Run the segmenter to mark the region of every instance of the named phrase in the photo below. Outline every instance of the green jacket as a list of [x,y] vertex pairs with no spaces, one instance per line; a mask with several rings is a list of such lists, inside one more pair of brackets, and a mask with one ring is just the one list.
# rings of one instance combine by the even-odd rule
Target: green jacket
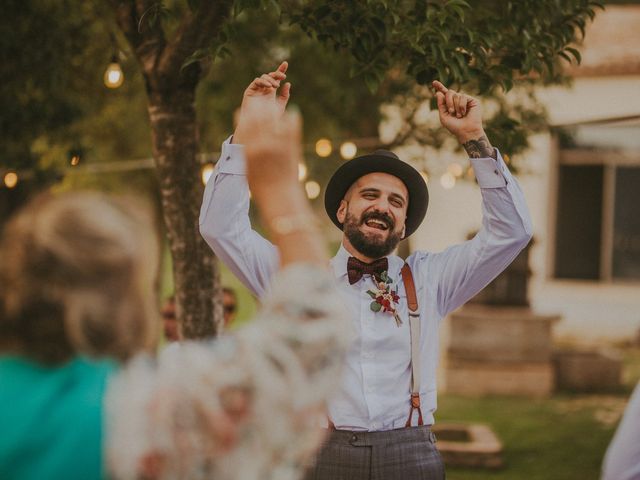
[[0,356],[0,480],[38,480],[75,479],[88,480],[104,478],[102,445],[103,431],[103,400],[108,378],[116,369],[115,363],[108,361],[96,361],[78,357],[60,366],[43,366],[21,356]]

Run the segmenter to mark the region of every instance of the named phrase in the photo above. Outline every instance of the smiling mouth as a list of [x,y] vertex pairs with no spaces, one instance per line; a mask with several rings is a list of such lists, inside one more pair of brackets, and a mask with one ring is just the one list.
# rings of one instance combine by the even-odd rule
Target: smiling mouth
[[376,219],[370,219],[363,223],[370,228],[379,230],[384,231],[388,230],[389,227],[386,222]]

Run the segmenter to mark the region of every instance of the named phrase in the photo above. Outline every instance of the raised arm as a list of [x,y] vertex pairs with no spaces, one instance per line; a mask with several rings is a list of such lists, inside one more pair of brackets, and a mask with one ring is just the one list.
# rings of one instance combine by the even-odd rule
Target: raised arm
[[251,291],[258,296],[262,296],[269,284],[278,264],[278,250],[251,227],[249,216],[249,190],[246,177],[244,142],[253,132],[247,117],[248,109],[262,106],[273,108],[277,115],[283,114],[289,95],[290,83],[279,86],[286,77],[287,63],[283,62],[276,70],[255,79],[245,90],[238,120],[238,125],[234,135],[223,144],[220,158],[206,187],[200,215],[200,232],[216,254]]
[[475,98],[447,89],[442,83],[435,81],[433,85],[436,91],[441,124],[455,136],[469,155],[481,192],[483,217],[481,229],[472,240],[449,248],[443,252],[428,256],[424,273],[430,280],[437,279],[437,296],[439,313],[443,316],[460,306],[483,288],[510,264],[517,255],[528,243],[532,234],[531,222],[524,196],[515,178],[511,175],[498,150],[492,146],[483,129],[480,103]]

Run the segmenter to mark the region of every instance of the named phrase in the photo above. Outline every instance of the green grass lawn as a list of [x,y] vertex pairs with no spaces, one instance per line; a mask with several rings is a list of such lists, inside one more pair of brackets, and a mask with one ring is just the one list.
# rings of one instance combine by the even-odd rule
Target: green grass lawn
[[439,408],[436,413],[437,421],[474,422],[489,424],[503,443],[505,467],[498,471],[462,469],[449,467],[446,472],[448,480],[507,479],[514,480],[581,480],[598,479],[603,455],[614,432],[617,421],[626,401],[627,396],[599,396],[563,395],[544,400],[506,397],[491,397],[475,399],[444,395],[439,400]]
[[490,479],[507,480],[595,480],[600,478],[600,468],[604,454],[626,405],[631,391],[640,378],[640,348],[626,348],[623,352],[623,375],[624,387],[620,393],[604,394],[578,394],[564,393],[542,400],[512,397],[490,397],[475,399],[449,395],[440,395],[436,422],[475,422],[490,425],[503,444],[505,467],[500,470],[467,469],[447,467],[447,480],[479,480]]

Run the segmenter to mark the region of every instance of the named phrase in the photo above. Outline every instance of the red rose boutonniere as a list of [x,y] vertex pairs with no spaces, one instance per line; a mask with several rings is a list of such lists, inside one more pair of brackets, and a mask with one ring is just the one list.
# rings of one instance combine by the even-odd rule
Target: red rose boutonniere
[[373,300],[370,305],[370,309],[375,312],[384,311],[382,312],[392,314],[398,327],[403,323],[396,311],[396,306],[400,298],[397,292],[397,286],[395,290],[391,287],[393,281],[384,270],[380,276],[381,281],[379,282],[373,281],[376,285],[376,289],[368,290],[367,293]]

